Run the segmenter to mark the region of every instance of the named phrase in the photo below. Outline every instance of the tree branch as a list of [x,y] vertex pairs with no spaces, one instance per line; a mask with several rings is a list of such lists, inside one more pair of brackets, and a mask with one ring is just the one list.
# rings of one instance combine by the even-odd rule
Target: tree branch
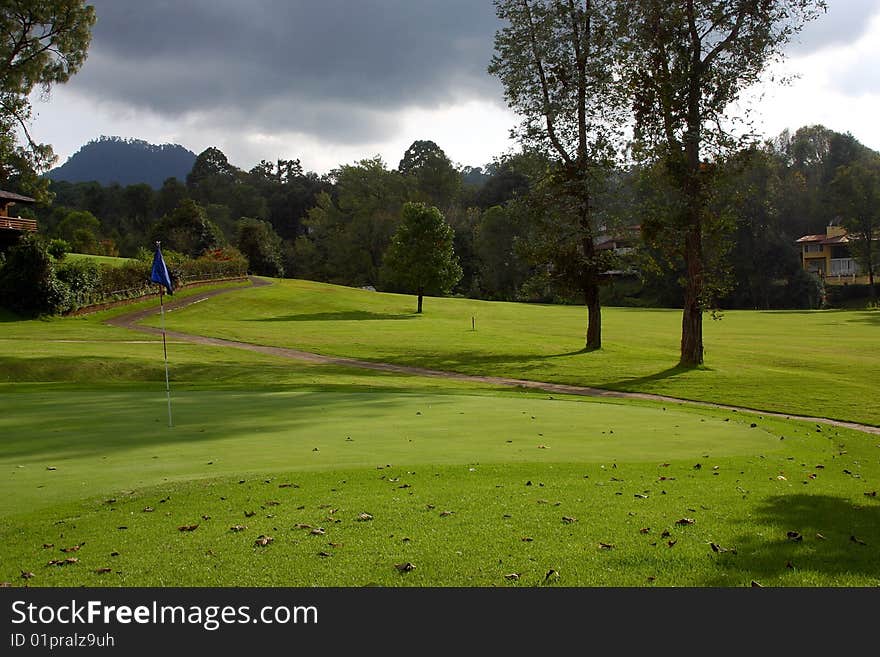
[[528,21],[528,30],[533,59],[538,72],[544,106],[544,112],[549,139],[554,148],[567,165],[572,165],[572,159],[559,140],[556,134],[555,123],[555,117],[552,107],[549,94],[549,88],[535,33],[535,27],[530,6],[528,0],[522,0],[522,5]]

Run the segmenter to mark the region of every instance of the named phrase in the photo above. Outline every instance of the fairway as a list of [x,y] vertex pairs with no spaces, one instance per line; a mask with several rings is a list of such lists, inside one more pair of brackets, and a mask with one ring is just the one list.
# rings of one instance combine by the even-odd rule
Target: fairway
[[[861,432],[749,412],[704,408],[683,403],[588,398],[465,381],[306,362],[238,349],[169,340],[174,427],[168,426],[161,338],[105,324],[112,316],[155,305],[149,302],[81,317],[24,321],[5,315],[0,346],[0,546],[0,581],[29,586],[745,586],[877,586],[875,546],[880,544],[880,437]],[[411,298],[294,281],[263,288],[223,285],[230,293],[169,313],[165,320],[179,330],[369,359],[527,378],[597,383],[636,366],[636,356],[625,357],[609,371],[575,367],[628,349],[659,358],[671,312],[607,309],[608,325],[626,321],[654,335],[595,354],[498,358],[499,351],[539,350],[541,330],[554,341],[580,324],[581,309],[428,298],[423,318],[406,311]],[[718,366],[645,383],[717,381],[706,394],[722,404],[749,397],[759,407],[792,406],[795,391],[776,396],[771,369],[751,386],[740,386],[742,372]],[[859,382],[841,379],[834,413],[851,420],[877,411]],[[806,315],[815,333],[832,320],[845,328],[842,339],[856,344],[867,337],[847,323],[870,313]],[[790,316],[745,313],[717,326],[792,320]],[[480,312],[476,331],[458,327],[459,315]],[[747,345],[745,334],[727,347],[729,355]],[[863,354],[859,367],[868,372],[877,365]],[[452,344],[468,344],[465,358]],[[812,392],[799,388],[804,406]]]
[[0,430],[7,438],[0,449],[0,467],[6,475],[0,494],[0,515],[89,495],[111,494],[126,487],[141,488],[172,480],[278,471],[347,469],[387,464],[558,463],[649,462],[697,458],[708,451],[721,458],[778,451],[781,447],[777,436],[729,414],[711,417],[689,410],[581,401],[565,401],[529,396],[437,395],[389,393],[188,391],[174,396],[174,429],[168,429],[165,401],[160,394],[145,399],[143,392],[107,392],[69,392],[64,399],[35,392],[16,394],[14,413],[7,396],[0,410]]
[[[373,292],[304,281],[282,280],[273,285],[176,311],[167,317],[167,328],[185,332],[340,356],[477,375],[492,375],[648,393],[810,416],[826,417],[880,425],[880,409],[875,381],[880,380],[880,314],[872,311],[726,312],[717,322],[705,316],[706,366],[688,371],[677,367],[681,311],[622,308],[603,308],[603,348],[597,352],[583,352],[586,313],[583,307],[501,303],[448,298],[426,298],[424,315],[415,314],[414,297]],[[147,323],[158,326],[156,317]]]

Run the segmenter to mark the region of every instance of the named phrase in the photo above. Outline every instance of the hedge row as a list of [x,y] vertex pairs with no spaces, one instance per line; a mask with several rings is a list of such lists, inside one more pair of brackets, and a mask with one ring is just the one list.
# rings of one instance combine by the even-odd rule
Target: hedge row
[[[37,240],[24,240],[7,254],[4,262],[0,261],[0,304],[24,315],[64,314],[92,305],[140,297],[156,291],[156,284],[150,281],[153,254],[145,254],[143,258],[116,266],[97,263],[88,259],[72,260],[62,258],[56,261]],[[238,250],[228,248],[210,251],[194,259],[172,252],[165,253],[164,257],[175,287],[194,282],[240,277],[247,274],[248,261]]]

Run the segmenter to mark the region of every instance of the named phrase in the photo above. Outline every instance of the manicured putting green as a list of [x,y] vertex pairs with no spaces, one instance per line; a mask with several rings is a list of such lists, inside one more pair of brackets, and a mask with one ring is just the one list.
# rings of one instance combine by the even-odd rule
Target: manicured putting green
[[48,506],[65,501],[180,480],[258,472],[305,470],[333,470],[390,464],[449,464],[523,462],[648,462],[696,457],[708,451],[717,456],[745,455],[780,449],[778,435],[751,425],[753,418],[732,413],[701,414],[689,409],[517,395],[498,396],[457,394],[355,393],[317,391],[184,391],[173,395],[174,428],[167,427],[167,406],[161,391],[69,391],[62,393],[27,392],[1,398],[0,431],[5,437],[0,448],[0,515]]

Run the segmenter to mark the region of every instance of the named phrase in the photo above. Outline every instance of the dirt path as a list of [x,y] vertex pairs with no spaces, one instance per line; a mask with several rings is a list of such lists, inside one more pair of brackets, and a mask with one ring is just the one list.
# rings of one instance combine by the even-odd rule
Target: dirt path
[[[589,387],[493,376],[480,376],[408,366],[367,361],[343,357],[322,355],[288,348],[268,346],[170,331],[166,331],[166,337],[196,344],[235,348],[312,363],[336,365],[381,371],[511,387],[518,387],[562,394],[604,398],[648,400],[749,413],[778,418],[799,420],[852,429],[871,434],[880,435],[880,427],[826,418],[780,413],[729,405],[683,399],[656,394],[618,391]],[[161,329],[139,325],[140,320],[159,313],[160,309],[156,307],[118,316],[106,321],[111,325],[151,334],[162,335]],[[188,306],[221,294],[237,292],[251,288],[222,288],[207,291],[184,298],[170,300],[165,305],[166,311]],[[272,284],[268,281],[255,277],[248,277],[254,288]]]

